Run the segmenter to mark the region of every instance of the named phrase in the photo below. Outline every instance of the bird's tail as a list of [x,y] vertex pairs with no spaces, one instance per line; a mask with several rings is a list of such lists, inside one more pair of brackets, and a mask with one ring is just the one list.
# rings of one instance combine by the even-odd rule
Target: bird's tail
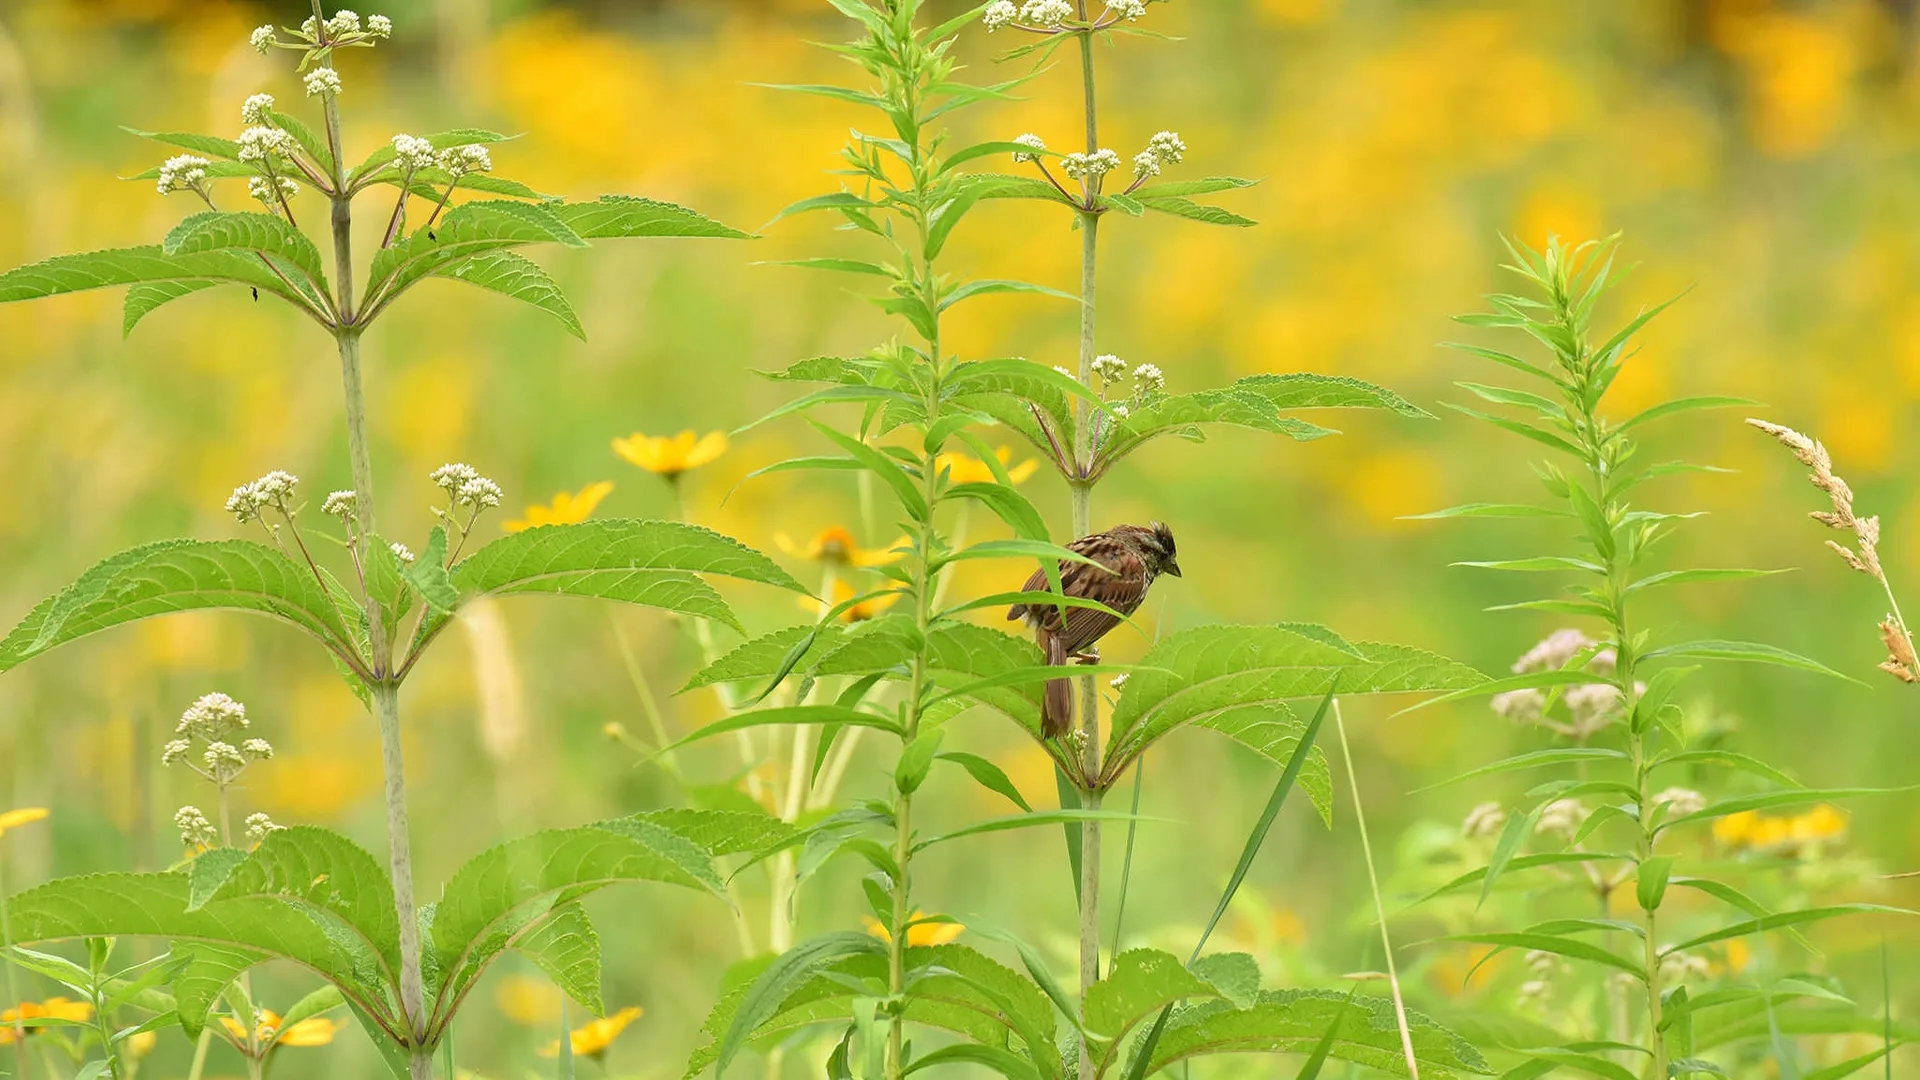
[[[1059,738],[1071,730],[1073,713],[1072,708],[1071,681],[1065,678],[1049,680],[1045,685],[1042,712],[1043,733],[1046,738]],[[1064,666],[1067,661],[1064,643],[1056,634],[1046,636],[1047,664],[1055,666]]]

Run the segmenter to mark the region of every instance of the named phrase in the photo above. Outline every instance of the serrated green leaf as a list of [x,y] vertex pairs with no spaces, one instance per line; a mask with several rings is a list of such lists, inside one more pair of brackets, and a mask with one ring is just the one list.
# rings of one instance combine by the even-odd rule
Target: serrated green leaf
[[178,280],[161,282],[145,282],[132,285],[126,294],[123,307],[123,334],[129,336],[134,327],[145,317],[160,306],[177,299],[222,284],[214,280]]
[[[1345,993],[1310,991],[1265,991],[1259,1003],[1240,1009],[1199,1007],[1170,1022],[1141,1074],[1146,1075],[1190,1058],[1227,1053],[1313,1053],[1330,1029],[1335,1032],[1327,1056],[1397,1075],[1405,1075],[1405,1058],[1392,1001],[1366,996],[1350,1000]],[[1415,1009],[1406,1010],[1407,1023],[1422,1075],[1460,1072],[1487,1074],[1493,1072],[1470,1042]]]
[[604,195],[594,202],[557,204],[551,208],[553,213],[581,237],[588,239],[664,237],[752,239],[752,235],[725,225],[690,209],[659,200],[627,195]]
[[513,949],[531,960],[546,973],[561,990],[595,1016],[604,1016],[606,1011],[601,992],[601,952],[598,936],[581,904],[570,902],[555,907],[549,915],[515,940]]
[[1185,197],[1160,195],[1152,196],[1136,193],[1137,200],[1147,208],[1161,213],[1209,224],[1239,227],[1248,227],[1258,224],[1253,220],[1218,207],[1197,203]]
[[438,276],[471,284],[529,304],[555,317],[576,339],[585,340],[584,331],[570,303],[558,286],[538,265],[513,252],[501,251],[472,258],[439,272]]
[[1761,643],[1719,640],[1703,640],[1649,650],[1642,659],[1716,659],[1769,664],[1817,673],[1852,682],[1859,682],[1816,661],[1777,647]]
[[208,211],[189,216],[168,233],[162,245],[163,254],[173,259],[222,250],[238,250],[255,252],[263,256],[276,256],[298,269],[313,289],[324,293],[328,287],[319,251],[309,238],[280,217],[260,212],[226,212]]

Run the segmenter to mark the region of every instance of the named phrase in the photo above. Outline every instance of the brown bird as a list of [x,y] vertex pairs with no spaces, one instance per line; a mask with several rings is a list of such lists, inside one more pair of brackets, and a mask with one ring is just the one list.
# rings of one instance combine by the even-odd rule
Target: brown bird
[[[1129,615],[1141,605],[1154,579],[1161,574],[1181,577],[1174,538],[1168,526],[1155,521],[1148,527],[1122,525],[1075,540],[1066,547],[1100,565],[1062,561],[1059,567],[1064,595],[1096,601],[1123,615]],[[1014,605],[1007,618],[1024,620],[1032,629],[1049,665],[1066,665],[1070,659],[1097,660],[1091,647],[1120,621],[1114,615],[1084,607],[1066,607],[1043,603]],[[1070,681],[1065,677],[1046,682],[1042,713],[1043,733],[1048,739],[1062,736],[1071,729],[1073,711]],[[1022,588],[1024,592],[1051,591],[1045,572],[1036,570]]]

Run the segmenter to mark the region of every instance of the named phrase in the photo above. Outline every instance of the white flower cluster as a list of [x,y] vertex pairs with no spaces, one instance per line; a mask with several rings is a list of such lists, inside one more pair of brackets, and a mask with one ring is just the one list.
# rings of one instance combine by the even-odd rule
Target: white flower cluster
[[245,524],[260,517],[260,510],[270,506],[286,513],[290,512],[288,505],[296,490],[299,478],[283,471],[274,470],[256,480],[236,488],[224,505],[227,512],[234,514],[239,523]]
[[1563,668],[1575,655],[1597,643],[1578,630],[1569,628],[1557,630],[1531,648],[1512,667],[1513,673],[1522,674]]
[[1142,396],[1163,392],[1165,385],[1165,377],[1159,366],[1148,363],[1140,365],[1134,369],[1133,376],[1136,386],[1136,393]]
[[203,812],[196,807],[189,805],[178,808],[173,818],[174,825],[179,831],[182,843],[189,847],[210,847],[218,838],[217,830]]
[[1146,15],[1146,3],[1142,0],[1106,0],[1106,9],[1118,16],[1130,20],[1138,20]]
[[1053,29],[1057,28],[1074,14],[1074,8],[1070,0],[1025,0],[1020,9],[1019,17],[1022,22],[1038,27]]
[[484,146],[476,144],[450,148],[439,152],[437,156],[437,165],[456,179],[466,174],[491,172],[492,168],[489,150]]
[[1134,157],[1134,172],[1137,179],[1159,175],[1165,165],[1179,163],[1184,160],[1186,145],[1176,132],[1162,131],[1153,136],[1146,149]]
[[1120,381],[1124,376],[1127,367],[1121,358],[1113,354],[1104,354],[1094,358],[1091,365],[1093,371],[1106,385]]
[[352,33],[358,33],[361,29],[361,18],[356,12],[346,9],[341,9],[326,21],[325,25],[330,37],[337,37]]
[[224,785],[231,782],[245,769],[248,762],[239,749],[226,742],[218,741],[207,744],[202,758],[205,772],[217,784]]
[[1704,809],[1707,804],[1705,797],[1697,790],[1675,786],[1665,789],[1655,795],[1652,800],[1656,806],[1663,803],[1668,804],[1668,816],[1670,820],[1691,815]]
[[391,141],[396,157],[397,164],[405,170],[416,170],[432,168],[435,163],[435,149],[428,139],[402,133],[395,135]]
[[191,742],[186,739],[176,739],[164,744],[161,758],[163,766],[170,766],[184,760],[191,749]]
[[367,32],[370,37],[384,39],[392,36],[393,24],[388,16],[376,14],[368,16],[367,23]]
[[238,160],[252,162],[263,162],[272,157],[287,157],[292,149],[292,138],[284,132],[265,126],[255,126],[244,129],[238,140]]
[[307,74],[303,80],[306,96],[310,97],[329,96],[336,96],[342,93],[343,87],[341,80],[336,70],[330,67],[318,67]]
[[274,108],[275,99],[271,94],[259,93],[250,96],[242,103],[241,114],[243,125],[254,126],[267,124],[266,114]]
[[247,818],[245,823],[247,840],[256,845],[263,842],[274,832],[283,831],[284,827],[274,823],[266,813],[254,813]]
[[1535,832],[1542,835],[1557,834],[1570,840],[1588,816],[1585,806],[1578,799],[1556,799],[1542,808],[1536,822]]
[[1089,154],[1077,152],[1066,155],[1061,164],[1069,178],[1095,182],[1108,173],[1119,167],[1120,161],[1118,154],[1109,149],[1101,149]]
[[995,0],[983,10],[982,19],[986,29],[990,33],[1012,23],[1017,17],[1017,9],[1012,0]]
[[[1029,147],[1036,151],[1042,151],[1046,149],[1044,141],[1038,135],[1027,133],[1016,137],[1011,141],[1018,144]],[[1017,163],[1033,162],[1038,160],[1039,154],[1033,153],[1013,152],[1012,157],[1013,161]]]
[[241,746],[241,753],[250,760],[263,760],[272,759],[274,752],[273,747],[265,739],[253,738],[245,741]]
[[327,516],[346,518],[352,517],[356,513],[358,496],[355,490],[337,490],[328,494],[322,504],[322,513]]
[[1477,805],[1471,809],[1463,821],[1461,828],[1462,835],[1468,838],[1479,838],[1492,836],[1498,834],[1504,826],[1508,816],[1499,802],[1485,802]]
[[462,463],[449,463],[432,472],[429,479],[437,486],[445,490],[455,504],[467,506],[476,510],[498,506],[503,498],[502,490],[494,481],[479,474],[469,465]]
[[200,190],[207,177],[208,159],[194,155],[184,154],[167,159],[159,169],[157,191],[163,195],[179,190]]
[[398,541],[390,543],[390,549],[393,555],[403,564],[412,564],[416,559],[416,555],[404,544]]
[[1130,410],[1125,404],[1116,404],[1111,407],[1113,414],[1122,420],[1127,419],[1130,415]]
[[246,730],[249,726],[244,705],[225,693],[213,692],[196,699],[183,713],[176,728],[176,734],[211,742],[221,741],[237,732]]
[[1705,958],[1695,953],[1672,951],[1661,956],[1659,967],[1662,982],[1668,985],[1709,978],[1712,973],[1711,965]]
[[259,53],[265,54],[278,43],[276,28],[271,24],[266,24],[258,27],[252,31],[249,37],[249,45]]
[[248,190],[250,197],[270,207],[277,207],[281,201],[293,198],[299,191],[299,186],[293,179],[286,177],[263,178],[255,177],[248,180]]
[[1130,677],[1127,673],[1123,673],[1114,676],[1110,681],[1110,686],[1116,691],[1123,691],[1128,682]]

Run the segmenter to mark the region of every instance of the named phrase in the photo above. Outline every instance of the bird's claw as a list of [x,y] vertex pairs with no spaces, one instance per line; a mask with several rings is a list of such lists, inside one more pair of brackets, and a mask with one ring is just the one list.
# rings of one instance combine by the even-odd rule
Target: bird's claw
[[1097,647],[1090,646],[1086,649],[1074,654],[1070,659],[1076,663],[1086,665],[1099,664],[1100,656]]

